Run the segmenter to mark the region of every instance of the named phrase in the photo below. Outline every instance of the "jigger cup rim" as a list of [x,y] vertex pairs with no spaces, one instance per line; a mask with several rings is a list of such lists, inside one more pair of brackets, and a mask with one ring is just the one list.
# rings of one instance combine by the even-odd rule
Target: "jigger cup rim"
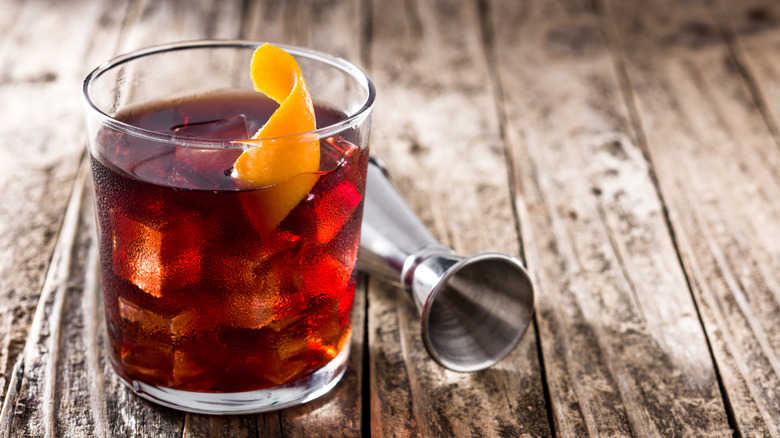
[[[527,331],[532,321],[535,307],[535,293],[527,271],[521,261],[516,258],[506,254],[493,252],[486,252],[464,257],[457,255],[455,251],[450,248],[439,245],[434,245],[422,249],[408,259],[413,259],[420,263],[426,258],[438,255],[453,257],[461,259],[449,267],[431,290],[422,306],[420,314],[421,322],[421,333],[424,345],[430,356],[439,364],[451,370],[461,372],[471,372],[480,371],[491,367],[509,355],[516,347]],[[464,272],[464,269],[487,262],[507,264],[509,268],[514,270],[513,274],[527,281],[524,285],[516,285],[514,300],[521,302],[527,313],[523,315],[517,315],[522,326],[519,330],[514,330],[511,339],[506,340],[500,350],[487,352],[485,357],[481,360],[472,362],[460,358],[456,359],[448,357],[446,346],[437,345],[431,330],[431,319],[437,300],[450,286],[449,281]],[[404,270],[404,285],[408,292],[414,297],[414,292],[410,283],[413,273],[414,267],[406,266]],[[509,288],[505,288],[504,292],[509,292]]]

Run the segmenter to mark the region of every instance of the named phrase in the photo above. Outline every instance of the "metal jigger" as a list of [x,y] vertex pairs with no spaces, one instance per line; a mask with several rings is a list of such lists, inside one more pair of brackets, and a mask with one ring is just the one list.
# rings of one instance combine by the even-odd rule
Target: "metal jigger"
[[390,183],[382,165],[372,158],[368,168],[366,193],[358,263],[360,270],[400,285],[411,294],[420,312],[422,338],[431,357],[444,367],[455,371],[468,372],[488,368],[509,354],[515,347],[530,324],[534,308],[534,293],[528,274],[518,260],[505,254],[486,253],[465,257],[456,255],[453,250],[439,244],[428,231]]

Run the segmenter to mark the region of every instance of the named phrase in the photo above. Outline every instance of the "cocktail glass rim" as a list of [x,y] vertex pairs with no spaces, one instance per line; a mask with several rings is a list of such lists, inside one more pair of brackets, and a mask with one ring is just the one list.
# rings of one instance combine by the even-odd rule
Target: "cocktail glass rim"
[[[233,48],[253,50],[266,42],[246,40],[209,40],[191,40],[151,46],[119,55],[103,63],[89,73],[83,82],[81,96],[86,108],[100,123],[130,134],[158,142],[208,148],[245,148],[253,146],[243,139],[231,140],[218,140],[188,137],[174,134],[157,132],[135,126],[118,120],[97,107],[90,97],[92,86],[102,75],[113,69],[137,59],[154,55],[183,50],[218,48]],[[314,138],[325,138],[359,125],[370,115],[375,102],[376,92],[374,85],[365,72],[347,60],[325,52],[303,47],[284,44],[269,43],[288,52],[295,57],[307,58],[329,65],[346,73],[367,90],[366,98],[361,107],[341,121],[303,133],[297,133],[278,137],[264,138],[262,142],[272,142],[285,138],[301,136],[317,136]],[[247,63],[247,75],[249,75],[249,64]]]

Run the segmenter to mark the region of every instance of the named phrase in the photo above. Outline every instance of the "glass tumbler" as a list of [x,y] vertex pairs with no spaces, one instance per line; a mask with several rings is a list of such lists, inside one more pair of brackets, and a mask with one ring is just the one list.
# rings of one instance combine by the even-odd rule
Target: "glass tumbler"
[[[279,45],[297,60],[312,96],[318,127],[314,131],[261,140],[248,140],[275,110],[276,104],[254,90],[249,72],[250,58],[259,43],[243,41],[193,41],[149,48],[120,56],[101,65],[87,76],[82,88],[92,170],[101,273],[111,363],[121,380],[140,396],[163,405],[187,411],[217,414],[261,412],[303,403],[328,392],[344,374],[350,349],[351,323],[368,154],[368,141],[375,90],[370,80],[357,67],[340,58],[304,48]],[[246,148],[260,147],[273,151],[302,141],[318,144],[319,170],[297,174],[265,187],[248,187],[236,182],[231,167]],[[270,162],[270,166],[288,166],[294,157]]]

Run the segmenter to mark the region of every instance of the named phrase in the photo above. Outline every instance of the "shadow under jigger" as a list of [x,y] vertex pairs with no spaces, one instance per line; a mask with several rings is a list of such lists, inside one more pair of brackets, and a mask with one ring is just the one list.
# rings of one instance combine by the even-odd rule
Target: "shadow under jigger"
[[361,270],[401,286],[412,296],[420,312],[422,338],[431,357],[447,369],[465,372],[482,370],[491,366],[509,354],[515,347],[529,326],[534,311],[534,297],[533,288],[526,270],[518,260],[505,254],[484,253],[466,257],[456,255],[453,250],[439,244],[431,235],[389,182],[381,166],[373,158],[369,165],[358,263]]

